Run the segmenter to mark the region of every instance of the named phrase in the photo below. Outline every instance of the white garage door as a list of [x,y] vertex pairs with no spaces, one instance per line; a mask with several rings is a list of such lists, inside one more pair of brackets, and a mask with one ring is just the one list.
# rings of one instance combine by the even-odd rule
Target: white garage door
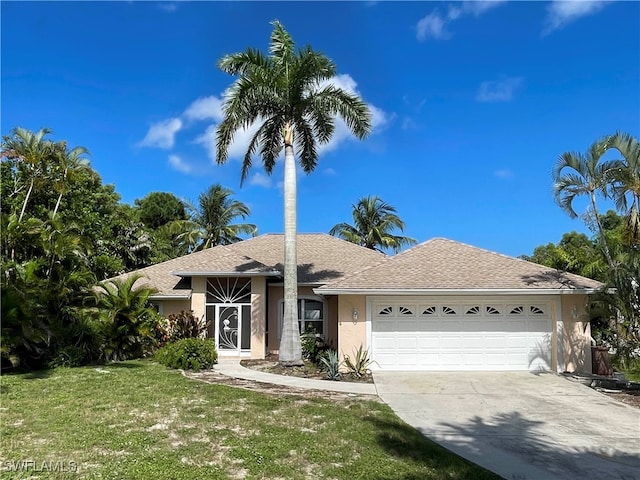
[[373,368],[394,370],[549,370],[551,365],[551,349],[552,327],[551,314],[552,302],[512,301],[489,301],[470,298],[434,301],[426,297],[411,300],[396,297],[392,299],[377,298],[371,299],[371,356],[374,361]]

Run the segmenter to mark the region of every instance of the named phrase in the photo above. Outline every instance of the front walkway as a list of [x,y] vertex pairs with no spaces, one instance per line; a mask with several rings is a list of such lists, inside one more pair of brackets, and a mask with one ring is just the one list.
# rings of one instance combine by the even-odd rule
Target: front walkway
[[224,375],[229,377],[260,382],[306,389],[324,390],[345,393],[349,393],[361,395],[377,395],[375,384],[335,381],[308,379],[291,376],[277,375],[246,368],[240,364],[240,359],[236,357],[219,357],[218,362],[214,367],[215,370]]

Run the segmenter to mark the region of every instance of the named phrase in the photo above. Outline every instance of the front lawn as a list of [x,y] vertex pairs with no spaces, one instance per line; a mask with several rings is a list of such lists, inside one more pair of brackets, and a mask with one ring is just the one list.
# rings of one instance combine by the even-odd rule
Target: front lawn
[[226,479],[230,478],[283,479],[327,478],[338,479],[495,479],[500,478],[439,447],[402,422],[387,406],[376,401],[350,400],[334,401],[318,398],[289,395],[270,395],[226,386],[201,383],[152,362],[132,361],[103,366],[53,370],[28,374],[3,375],[1,389],[1,439],[0,468],[2,478],[83,479]]

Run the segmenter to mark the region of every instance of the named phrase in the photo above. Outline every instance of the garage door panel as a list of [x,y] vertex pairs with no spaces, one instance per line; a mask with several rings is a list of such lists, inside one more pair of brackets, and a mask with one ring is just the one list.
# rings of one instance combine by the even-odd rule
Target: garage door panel
[[[550,344],[552,323],[548,315],[551,306],[536,302],[535,308],[526,302],[518,303],[483,302],[476,299],[467,303],[448,302],[439,304],[426,298],[418,304],[390,299],[373,306],[371,355],[376,365],[384,369],[409,370],[510,370],[549,369],[551,361]],[[378,315],[374,312],[385,312]]]

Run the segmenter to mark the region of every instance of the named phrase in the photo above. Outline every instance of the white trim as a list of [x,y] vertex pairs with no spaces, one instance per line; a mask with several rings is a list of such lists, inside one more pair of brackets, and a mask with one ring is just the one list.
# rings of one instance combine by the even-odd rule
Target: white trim
[[563,328],[564,322],[562,316],[562,302],[560,301],[555,302],[556,332],[556,338],[557,346],[556,344],[557,358],[557,372],[560,373],[564,372],[566,367],[564,360],[563,337]]
[[214,276],[221,277],[219,276],[228,277],[226,276],[235,277],[252,277],[275,276],[280,276],[283,274],[277,271],[253,272],[232,271],[228,272],[222,271],[171,271],[170,274],[181,277],[207,277]]
[[312,291],[319,295],[375,295],[394,296],[417,295],[448,295],[452,296],[457,295],[551,295],[578,294],[590,294],[600,291],[597,289],[335,289],[321,287]]
[[189,295],[153,295],[149,296],[149,300],[153,301],[170,300],[188,300],[191,298],[191,294],[187,294]]

